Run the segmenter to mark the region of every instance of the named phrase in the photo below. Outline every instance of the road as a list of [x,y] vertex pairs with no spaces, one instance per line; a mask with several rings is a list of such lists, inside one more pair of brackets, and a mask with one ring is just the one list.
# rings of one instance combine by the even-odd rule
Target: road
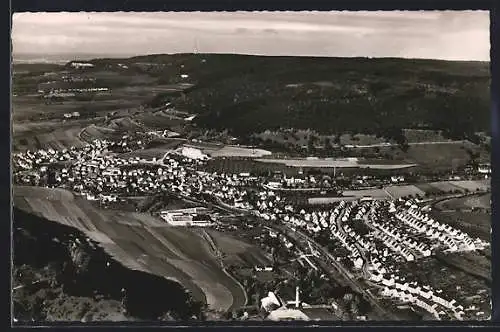
[[[246,211],[246,215],[253,216],[263,225],[286,235],[291,239],[306,253],[310,243],[316,250],[322,254],[321,260],[317,258],[320,267],[335,280],[340,276],[344,279],[353,290],[362,295],[365,300],[371,304],[373,309],[378,318],[386,320],[400,320],[397,316],[387,311],[379,304],[377,299],[366,289],[364,285],[360,284],[359,280],[332,256],[327,249],[319,244],[313,239],[306,234],[299,230],[293,229],[289,225],[270,222],[260,217],[258,213],[253,211]],[[242,213],[240,209],[232,208],[227,205],[222,205],[218,202],[214,200],[213,206],[225,211]],[[176,193],[181,199],[192,199]],[[209,202],[194,200],[201,204],[207,205]]]
[[298,242],[307,241],[311,243],[316,250],[323,254],[324,264],[321,264],[324,269],[334,278],[338,278],[339,274],[347,281],[352,288],[363,296],[365,300],[371,304],[376,314],[380,316],[381,319],[399,320],[397,316],[387,312],[384,308],[382,308],[375,297],[371,293],[366,290],[364,286],[359,284],[359,282],[346,268],[336,261],[334,257],[329,253],[327,249],[321,246],[307,235],[298,230],[294,231],[287,229],[287,226],[283,226],[287,235]]

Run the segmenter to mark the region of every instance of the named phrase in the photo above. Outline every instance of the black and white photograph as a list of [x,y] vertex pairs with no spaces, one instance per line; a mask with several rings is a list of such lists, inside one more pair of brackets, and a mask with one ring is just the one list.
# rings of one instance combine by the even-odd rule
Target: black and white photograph
[[447,11],[76,12],[19,12],[12,15],[11,118],[12,243],[11,308],[13,324],[36,325],[63,322],[90,323],[189,322],[366,321],[482,321],[491,319],[491,201],[490,18],[488,11]]

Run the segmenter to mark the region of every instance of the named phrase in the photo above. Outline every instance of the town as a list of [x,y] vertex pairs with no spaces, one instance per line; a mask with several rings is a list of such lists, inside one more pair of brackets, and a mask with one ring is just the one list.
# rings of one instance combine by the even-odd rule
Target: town
[[[145,143],[130,135],[117,140],[96,140],[82,148],[74,148],[57,151],[52,149],[18,153],[13,156],[14,183],[20,185],[66,188],[90,201],[97,201],[100,207],[109,208],[132,197],[168,193],[195,203],[197,207],[154,211],[149,211],[173,226],[210,227],[224,227],[220,211],[230,214],[248,215],[247,223],[254,223],[256,218],[264,226],[261,230],[271,236],[281,235],[289,257],[296,257],[297,261],[315,270],[322,270],[318,262],[338,266],[347,277],[368,290],[369,296],[384,299],[396,304],[405,304],[422,311],[436,319],[484,319],[490,303],[485,296],[476,297],[473,301],[463,302],[465,295],[454,290],[444,290],[432,285],[416,271],[409,273],[407,265],[433,256],[438,253],[449,254],[486,249],[489,243],[433,218],[429,213],[429,200],[424,197],[375,199],[371,197],[343,197],[342,191],[363,188],[363,182],[375,181],[378,186],[388,186],[405,181],[404,176],[366,177],[352,176],[350,182],[343,178],[344,188],[338,184],[335,177],[325,180],[321,177],[305,174],[301,171],[292,177],[275,173],[265,176],[244,172],[229,174],[205,171],[204,166],[210,158],[194,148],[181,148],[166,152],[162,158],[147,159],[138,157],[122,158],[115,151],[120,148],[120,152],[133,151]],[[273,314],[268,319],[307,319],[303,312],[297,313],[298,309],[309,305],[296,300],[290,309],[284,300],[268,300],[278,298],[279,294],[270,291],[268,297],[262,299],[262,306]],[[334,189],[333,201],[327,204],[297,204],[289,198],[289,191],[305,189]],[[468,178],[482,178],[491,171],[481,164],[474,174]],[[244,225],[235,224],[243,233]],[[321,248],[328,248],[325,256]],[[307,245],[300,244],[304,238]],[[270,307],[269,303],[279,304]]]

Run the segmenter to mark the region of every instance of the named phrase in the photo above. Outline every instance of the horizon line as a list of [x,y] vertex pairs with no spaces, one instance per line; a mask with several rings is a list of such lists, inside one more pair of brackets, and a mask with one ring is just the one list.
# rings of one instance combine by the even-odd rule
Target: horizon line
[[[265,57],[276,58],[281,57],[294,58],[321,58],[344,59],[354,59],[358,58],[371,59],[389,59],[412,60],[442,61],[453,62],[485,62],[490,63],[492,59],[486,60],[464,59],[451,59],[435,58],[392,56],[364,56],[360,55],[352,56],[341,56],[319,55],[276,55],[260,54],[238,53],[224,53],[212,52],[208,53],[200,52],[189,52],[167,53],[132,54],[98,54],[90,52],[68,52],[46,53],[28,53],[30,52],[16,53],[12,52],[11,54],[13,62],[21,60],[23,62],[35,61],[38,59],[28,60],[15,59],[16,57],[20,57],[28,55],[40,57],[42,60],[44,56],[77,56],[73,59],[67,61],[83,60],[88,61],[104,59],[128,59],[136,57],[159,56],[194,55],[227,55],[246,56]],[[92,58],[86,59],[79,59],[78,56],[92,56]],[[51,63],[47,61],[46,63]]]

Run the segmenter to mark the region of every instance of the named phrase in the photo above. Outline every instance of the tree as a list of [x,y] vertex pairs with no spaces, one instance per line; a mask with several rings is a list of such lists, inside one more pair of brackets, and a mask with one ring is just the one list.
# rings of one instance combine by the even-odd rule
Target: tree
[[325,150],[329,152],[329,150],[330,152],[332,148],[331,144],[331,141],[329,137],[326,137],[324,141],[325,146]]
[[308,153],[314,153],[315,150],[314,145],[314,136],[312,135],[310,135],[308,139],[307,147]]

